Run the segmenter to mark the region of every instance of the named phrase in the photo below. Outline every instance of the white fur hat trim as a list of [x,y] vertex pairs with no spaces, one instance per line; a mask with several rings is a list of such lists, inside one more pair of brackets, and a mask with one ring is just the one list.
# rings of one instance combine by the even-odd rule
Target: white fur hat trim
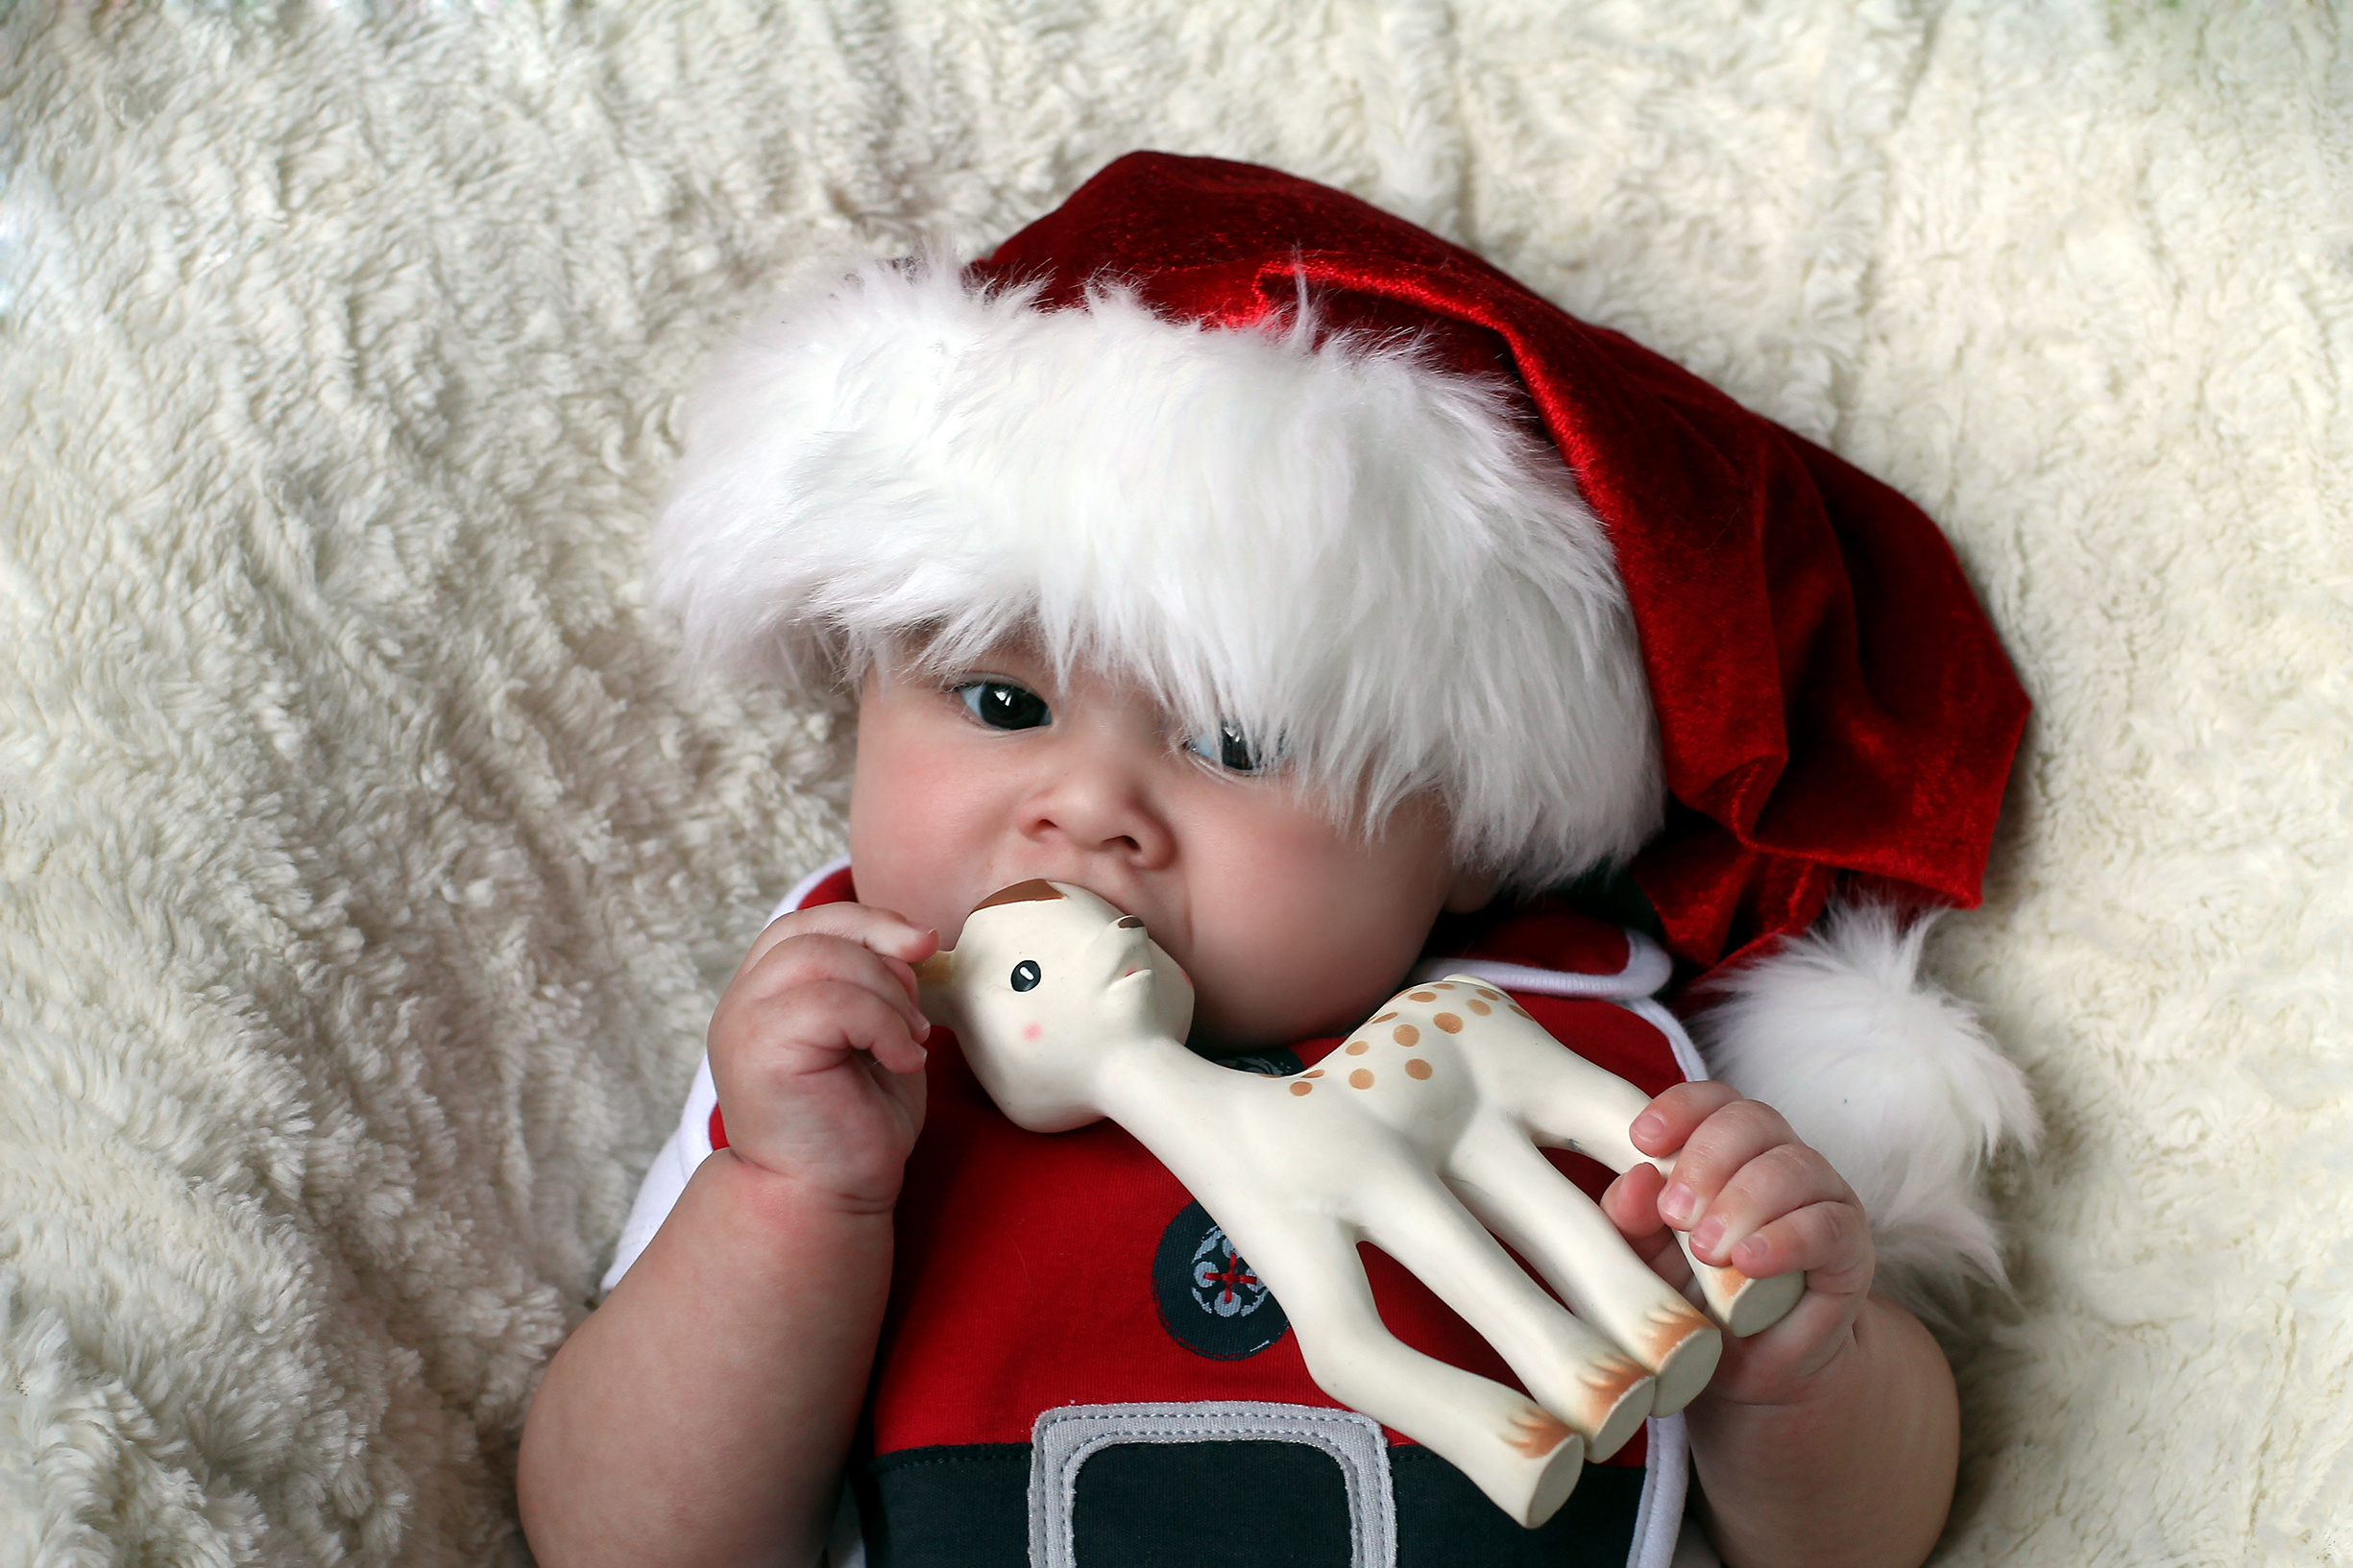
[[656,600],[681,613],[692,651],[726,663],[815,680],[836,680],[904,638],[921,635],[929,663],[954,668],[1007,635],[1032,635],[1055,663],[1117,666],[1149,685],[1187,734],[1226,719],[1254,738],[1274,737],[1304,784],[1373,822],[1415,791],[1438,789],[1455,811],[1460,856],[1535,887],[1632,854],[1661,819],[1657,733],[1631,616],[1604,533],[1577,495],[1564,463],[1500,387],[1433,368],[1410,342],[1317,333],[1305,308],[1263,326],[1219,329],[1161,319],[1114,287],[1094,292],[1085,310],[1040,311],[1029,290],[974,291],[951,265],[874,263],[764,314],[691,401],[680,471],[652,543]]

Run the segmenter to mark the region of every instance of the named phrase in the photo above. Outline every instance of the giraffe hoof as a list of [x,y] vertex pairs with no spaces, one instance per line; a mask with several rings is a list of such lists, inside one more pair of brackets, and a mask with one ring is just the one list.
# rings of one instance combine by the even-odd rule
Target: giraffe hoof
[[1535,1529],[1548,1521],[1567,1500],[1581,1476],[1585,1461],[1585,1448],[1582,1440],[1572,1435],[1542,1460],[1530,1491],[1525,1508],[1515,1511],[1515,1520],[1524,1528]]
[[1685,1337],[1665,1354],[1655,1372],[1653,1414],[1667,1415],[1682,1410],[1707,1387],[1720,1360],[1723,1342],[1721,1335],[1714,1327],[1705,1325]]
[[1721,1315],[1727,1331],[1736,1338],[1746,1338],[1777,1324],[1795,1305],[1806,1290],[1805,1275],[1800,1270],[1763,1278],[1746,1278],[1729,1293],[1726,1309]]
[[1492,1501],[1523,1528],[1534,1529],[1545,1523],[1564,1504],[1580,1479],[1587,1450],[1583,1439],[1569,1427],[1538,1407],[1530,1406],[1515,1420],[1503,1439],[1518,1459],[1479,1484]]

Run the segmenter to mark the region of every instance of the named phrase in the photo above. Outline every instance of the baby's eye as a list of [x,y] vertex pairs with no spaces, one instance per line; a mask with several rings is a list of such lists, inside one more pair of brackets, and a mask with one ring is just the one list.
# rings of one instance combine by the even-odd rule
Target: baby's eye
[[1224,721],[1189,737],[1183,742],[1186,750],[1227,770],[1240,773],[1257,773],[1267,766],[1270,759],[1264,758],[1237,725],[1230,721]]
[[1052,721],[1048,705],[1035,694],[1014,684],[999,681],[975,681],[957,686],[954,692],[978,721],[999,730],[1024,730],[1045,726]]

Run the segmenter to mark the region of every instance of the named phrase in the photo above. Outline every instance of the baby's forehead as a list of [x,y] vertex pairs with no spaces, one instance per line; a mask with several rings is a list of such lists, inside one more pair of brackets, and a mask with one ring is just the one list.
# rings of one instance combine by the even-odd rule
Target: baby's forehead
[[926,627],[897,636],[873,649],[872,666],[886,672],[936,676],[1001,675],[1061,686],[1092,686],[1166,702],[1167,696],[1150,671],[1132,662],[1080,646],[1056,646],[1033,621],[981,635],[959,636],[948,628]]

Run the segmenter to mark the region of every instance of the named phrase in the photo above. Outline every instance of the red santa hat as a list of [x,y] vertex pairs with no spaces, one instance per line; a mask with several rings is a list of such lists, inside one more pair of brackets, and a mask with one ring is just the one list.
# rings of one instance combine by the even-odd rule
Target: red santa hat
[[1883,1096],[1867,1127],[1806,1128],[1842,1168],[1902,1164],[1866,1200],[1923,1212],[1915,1250],[1994,1259],[1974,1175],[1995,1138],[2032,1124],[2022,1086],[1957,1007],[1917,983],[1919,930],[1861,918],[1804,938],[1843,880],[1917,906],[1973,905],[2027,703],[1945,539],[1896,493],[1617,333],[1575,320],[1470,253],[1346,194],[1262,167],[1142,152],[1119,159],[980,262],[871,264],[789,302],[756,324],[693,402],[677,486],[654,536],[656,597],[681,611],[692,647],[724,660],[833,677],[910,636],[950,663],[1009,632],[1036,636],[1055,660],[1113,663],[1154,687],[1188,726],[1230,722],[1281,751],[1301,781],[1374,819],[1414,791],[1437,789],[1454,808],[1460,855],[1530,888],[1629,858],[1677,957],[1703,971],[1741,959],[1715,1047],[1726,1062],[1767,1040],[1782,1108],[1852,1100],[1855,1041],[1807,1046],[1807,1020],[1837,1014],[1863,1048],[1891,1032],[1918,1061],[1918,1094]]

